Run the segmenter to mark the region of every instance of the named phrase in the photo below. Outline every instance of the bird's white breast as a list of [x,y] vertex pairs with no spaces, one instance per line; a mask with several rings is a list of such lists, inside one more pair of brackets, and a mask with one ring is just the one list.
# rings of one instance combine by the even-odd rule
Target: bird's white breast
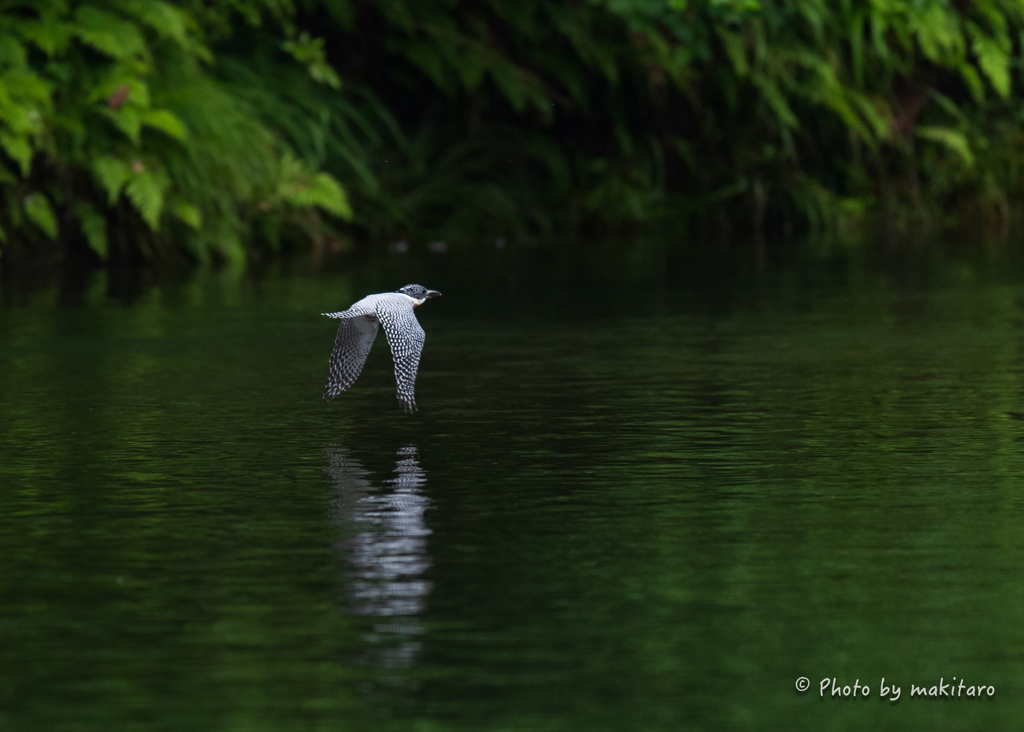
[[425,298],[417,299],[403,293],[395,293],[407,299],[411,302],[413,307],[417,307],[425,302]]

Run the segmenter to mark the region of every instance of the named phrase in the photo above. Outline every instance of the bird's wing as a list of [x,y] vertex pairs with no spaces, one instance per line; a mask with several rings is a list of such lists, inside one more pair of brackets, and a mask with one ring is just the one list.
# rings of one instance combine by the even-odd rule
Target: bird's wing
[[368,320],[363,314],[355,317],[345,317],[341,320],[336,339],[335,346],[330,359],[330,374],[324,393],[324,399],[332,399],[353,384],[363,368],[378,330],[378,323],[374,320]]
[[374,314],[374,308],[371,303],[367,302],[371,298],[365,298],[351,306],[347,310],[330,313],[322,313],[322,315],[332,318],[341,319]]
[[397,385],[397,397],[403,409],[411,413],[416,411],[414,392],[418,366],[425,338],[425,334],[414,314],[412,303],[405,297],[390,298],[377,304],[377,316],[384,329],[394,360]]

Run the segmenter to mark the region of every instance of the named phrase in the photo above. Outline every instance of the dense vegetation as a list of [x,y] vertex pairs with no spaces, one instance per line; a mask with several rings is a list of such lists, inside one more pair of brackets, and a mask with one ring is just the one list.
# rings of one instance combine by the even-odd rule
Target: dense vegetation
[[180,0],[9,0],[0,5],[0,253],[91,249],[99,257],[243,258],[249,250],[297,244],[338,249],[351,241],[446,239],[455,248],[501,237],[530,243],[561,234],[663,221],[679,226],[702,220],[734,231],[828,226],[880,217],[898,225],[1008,227],[1022,189],[1024,105],[1013,91],[1021,80],[1024,1],[989,0],[967,3],[932,0],[515,0]]

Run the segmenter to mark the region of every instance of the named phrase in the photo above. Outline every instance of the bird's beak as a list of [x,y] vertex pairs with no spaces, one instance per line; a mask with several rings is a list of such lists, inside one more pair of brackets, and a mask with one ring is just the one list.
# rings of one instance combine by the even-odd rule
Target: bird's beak
[[437,291],[429,290],[426,293],[425,298],[427,299],[441,296],[441,293]]

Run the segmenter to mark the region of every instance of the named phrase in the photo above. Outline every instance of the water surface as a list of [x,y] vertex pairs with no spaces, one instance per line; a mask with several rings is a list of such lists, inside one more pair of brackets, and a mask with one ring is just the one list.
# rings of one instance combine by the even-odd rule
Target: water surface
[[[348,730],[1015,729],[1024,707],[1024,446],[1024,286],[961,266],[911,284],[867,268],[773,271],[712,286],[695,278],[630,287],[500,277],[491,288],[451,272],[359,274],[268,273],[258,277],[205,272],[119,296],[101,272],[71,301],[54,288],[8,297],[0,322],[0,727],[15,730]],[[343,308],[365,293],[417,280],[446,294],[418,311],[427,335],[413,418],[397,409],[388,351],[380,340],[355,388],[328,404],[320,399],[334,327],[317,313]],[[995,687],[993,698],[910,699],[911,684],[931,686],[952,677]],[[868,684],[867,698],[820,698],[819,681]],[[903,689],[897,704],[879,698],[881,677]],[[793,688],[801,675],[812,681],[807,694]]]

